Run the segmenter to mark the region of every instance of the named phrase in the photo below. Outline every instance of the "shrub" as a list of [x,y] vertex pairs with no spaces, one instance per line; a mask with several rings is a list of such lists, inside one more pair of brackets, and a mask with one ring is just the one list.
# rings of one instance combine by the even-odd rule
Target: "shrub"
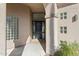
[[60,46],[59,44],[60,48],[58,51],[56,51],[54,55],[57,56],[79,56],[79,46],[76,42],[72,43],[68,43],[65,41],[60,41]]

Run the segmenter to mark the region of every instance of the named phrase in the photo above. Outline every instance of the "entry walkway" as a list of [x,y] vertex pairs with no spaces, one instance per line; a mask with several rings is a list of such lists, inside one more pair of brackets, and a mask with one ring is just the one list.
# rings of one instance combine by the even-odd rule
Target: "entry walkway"
[[32,42],[26,45],[27,46],[23,46],[13,49],[13,51],[8,55],[13,56],[41,56],[45,55],[45,52],[40,43],[37,39],[36,42]]

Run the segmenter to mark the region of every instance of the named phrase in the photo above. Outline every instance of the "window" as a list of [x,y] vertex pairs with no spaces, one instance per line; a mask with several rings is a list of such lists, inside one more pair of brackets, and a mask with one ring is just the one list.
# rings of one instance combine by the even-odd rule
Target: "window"
[[60,33],[65,33],[66,35],[67,31],[67,27],[66,26],[62,26],[61,28],[60,26]]
[[64,27],[64,33],[67,33],[67,27]]
[[64,12],[64,19],[67,19],[67,14],[68,13]]
[[60,32],[63,33],[63,27],[60,27]]
[[63,13],[61,13],[60,16],[61,19],[63,19]]
[[76,16],[75,14],[72,18],[72,22],[75,22],[78,18],[77,14]]
[[60,13],[60,19],[67,19],[67,13],[65,11],[64,13]]
[[7,16],[6,23],[6,39],[9,40],[14,39],[18,39],[18,18],[15,16]]

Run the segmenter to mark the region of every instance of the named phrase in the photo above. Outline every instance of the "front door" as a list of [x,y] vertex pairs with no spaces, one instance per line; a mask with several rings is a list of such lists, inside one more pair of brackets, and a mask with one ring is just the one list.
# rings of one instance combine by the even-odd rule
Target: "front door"
[[45,25],[44,21],[34,21],[33,24],[33,38],[41,39],[45,39]]
[[42,22],[35,22],[35,25],[36,29],[35,27],[36,35],[35,33],[36,37],[36,38],[41,39],[42,39]]

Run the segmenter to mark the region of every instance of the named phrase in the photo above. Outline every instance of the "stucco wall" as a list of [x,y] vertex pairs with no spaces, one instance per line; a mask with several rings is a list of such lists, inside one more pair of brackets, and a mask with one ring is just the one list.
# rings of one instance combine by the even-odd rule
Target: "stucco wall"
[[26,44],[26,43],[31,41],[32,30],[31,27],[31,16],[29,15],[31,15],[30,11],[28,7],[22,4],[7,4],[7,16],[17,16],[18,18],[19,24],[19,28],[18,26],[19,30],[19,39],[15,40],[7,40],[7,49],[14,48],[12,47],[20,46]]
[[[72,5],[58,9],[58,18],[59,16],[58,21],[58,40],[64,40],[72,42],[76,41],[79,42],[79,4],[76,4]],[[67,26],[67,34],[66,34],[62,33],[64,34],[60,33],[60,27],[62,26]],[[65,13],[63,12],[67,12],[67,19],[62,19],[61,21],[60,17],[60,13]],[[74,22],[72,22],[72,18],[75,14],[76,15],[78,16],[78,20]]]
[[6,4],[2,3],[0,5],[0,55],[5,55],[5,51],[6,47],[5,44],[6,46],[6,26],[5,28],[6,22]]

